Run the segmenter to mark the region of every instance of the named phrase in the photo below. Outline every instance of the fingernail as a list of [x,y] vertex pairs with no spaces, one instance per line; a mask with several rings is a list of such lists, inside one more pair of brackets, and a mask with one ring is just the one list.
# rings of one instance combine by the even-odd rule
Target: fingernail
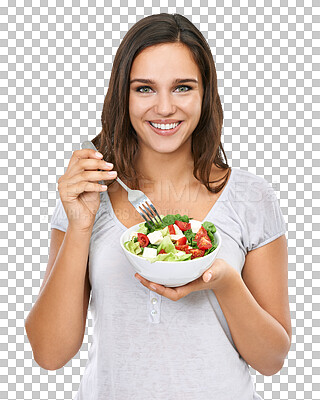
[[101,153],[97,152],[96,151],[95,155],[98,159],[99,158],[103,156]]
[[112,163],[106,162],[106,165],[109,167],[113,168],[113,164]]
[[208,282],[210,281],[212,277],[212,273],[210,272],[209,272],[206,277],[205,281]]
[[158,289],[152,284],[150,284],[150,287],[154,290],[156,291]]

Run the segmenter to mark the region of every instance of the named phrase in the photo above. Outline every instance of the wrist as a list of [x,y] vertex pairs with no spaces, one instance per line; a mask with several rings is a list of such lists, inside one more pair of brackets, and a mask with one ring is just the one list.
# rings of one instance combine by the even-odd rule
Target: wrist
[[82,228],[68,224],[67,230],[66,233],[68,233],[70,235],[75,236],[80,238],[91,237],[93,226],[94,225],[84,228]]

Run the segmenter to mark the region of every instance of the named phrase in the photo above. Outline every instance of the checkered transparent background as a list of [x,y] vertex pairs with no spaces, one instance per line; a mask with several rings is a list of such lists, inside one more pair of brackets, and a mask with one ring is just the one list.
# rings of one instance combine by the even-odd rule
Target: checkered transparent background
[[50,219],[58,198],[57,179],[63,174],[73,151],[80,148],[80,143],[95,136],[101,129],[100,118],[114,56],[123,36],[134,23],[145,16],[162,12],[183,14],[201,30],[210,44],[217,68],[219,91],[224,111],[223,144],[231,166],[248,170],[267,179],[276,190],[287,225],[289,254],[289,290],[293,332],[292,346],[284,366],[278,374],[270,377],[263,376],[251,369],[256,381],[256,389],[264,399],[320,399],[319,326],[320,297],[319,286],[319,174],[320,170],[319,121],[319,1],[260,1],[258,7],[254,1],[161,1],[136,1],[106,2],[70,1],[24,0],[1,0],[0,23],[1,62],[0,66],[1,158],[1,278],[0,399],[73,399],[76,393],[86,364],[92,333],[92,322],[89,308],[86,333],[81,350],[66,366],[57,371],[48,371],[40,368],[33,359],[32,351],[24,329],[24,320],[35,302],[46,268],[50,238]]

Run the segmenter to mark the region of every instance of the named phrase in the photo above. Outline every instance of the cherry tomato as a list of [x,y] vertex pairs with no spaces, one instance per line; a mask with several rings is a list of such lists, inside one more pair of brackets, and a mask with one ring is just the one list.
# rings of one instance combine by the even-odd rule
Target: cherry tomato
[[185,245],[187,243],[187,239],[185,236],[181,238],[176,241],[175,245]]
[[209,238],[208,235],[208,234],[206,230],[202,225],[201,227],[198,231],[194,239],[196,241],[198,241],[201,237],[205,236]]
[[211,240],[208,238],[204,236],[200,238],[197,243],[199,249],[202,250],[206,250],[211,248],[212,246]]
[[192,224],[188,223],[182,221],[176,220],[175,223],[180,229],[181,231],[185,231],[191,229],[191,225]]
[[192,259],[199,257],[203,257],[205,252],[204,250],[196,249],[190,249],[191,256],[191,260]]
[[139,243],[141,247],[145,247],[149,244],[149,240],[148,236],[142,233],[139,233],[137,234]]
[[186,252],[188,254],[189,254],[191,249],[188,248],[190,247],[186,244],[184,245],[175,245],[175,248],[178,250]]

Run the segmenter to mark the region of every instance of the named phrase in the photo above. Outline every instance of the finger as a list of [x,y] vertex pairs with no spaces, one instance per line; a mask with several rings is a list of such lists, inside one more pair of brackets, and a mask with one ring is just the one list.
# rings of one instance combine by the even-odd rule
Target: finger
[[107,180],[111,180],[115,179],[117,175],[117,171],[83,171],[73,176],[68,180],[68,184],[73,184],[78,183],[82,181],[91,182],[95,182]]
[[72,155],[70,159],[68,167],[70,166],[70,167],[76,163],[81,159],[86,159],[90,158],[95,159],[102,159],[103,155],[100,153],[92,149],[83,149],[79,150],[75,150]]
[[81,172],[86,170],[90,171],[103,170],[109,171],[113,168],[113,164],[107,162],[103,160],[87,159],[80,159],[75,163],[69,167],[68,168],[66,172],[66,175],[70,177],[75,175]]
[[107,190],[107,187],[104,188],[103,185],[97,183],[82,181],[81,182],[74,184],[68,185],[70,184],[64,185],[62,186],[60,192],[62,199],[64,198],[68,198],[69,199],[78,197],[80,193],[87,192],[101,192]]
[[135,277],[139,279],[142,285],[146,287],[150,290],[154,291],[159,294],[171,300],[176,301],[180,299],[190,293],[189,291],[183,290],[183,287],[173,288],[169,288],[159,284],[150,281],[142,277],[138,274],[135,274]]

